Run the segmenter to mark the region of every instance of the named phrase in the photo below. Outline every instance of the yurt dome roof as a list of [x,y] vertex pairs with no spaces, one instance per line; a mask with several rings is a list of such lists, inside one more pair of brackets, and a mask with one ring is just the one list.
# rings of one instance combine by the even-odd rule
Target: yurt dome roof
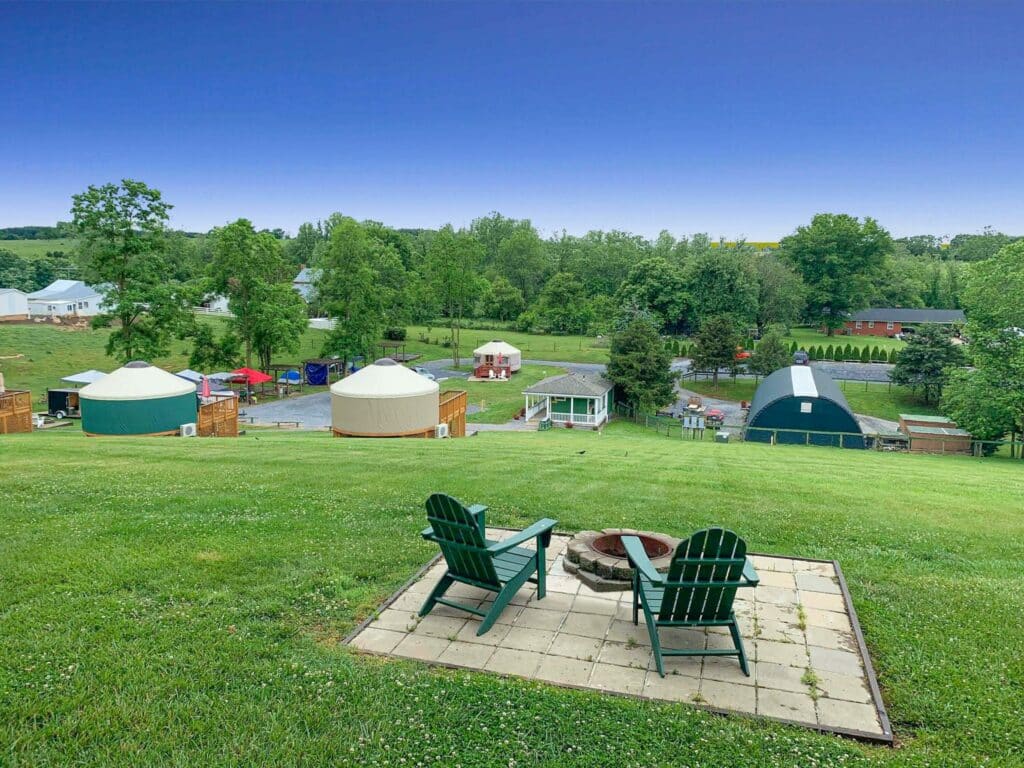
[[80,389],[80,396],[85,399],[118,401],[135,400],[147,400],[195,393],[195,384],[143,361],[132,361],[103,378]]
[[486,343],[474,350],[474,354],[489,354],[493,355],[497,354],[506,355],[518,354],[522,353],[519,349],[501,340],[496,339]]
[[377,399],[400,398],[436,393],[440,390],[438,384],[389,358],[383,358],[330,386],[330,390],[333,395],[344,397]]

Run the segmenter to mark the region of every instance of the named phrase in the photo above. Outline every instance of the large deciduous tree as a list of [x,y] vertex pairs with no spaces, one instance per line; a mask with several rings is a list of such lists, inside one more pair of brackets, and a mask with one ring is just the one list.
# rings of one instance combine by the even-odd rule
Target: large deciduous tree
[[582,334],[586,332],[592,318],[591,307],[581,284],[574,276],[568,273],[557,273],[551,277],[541,293],[537,307],[543,326],[552,333],[561,334]]
[[373,267],[371,242],[364,228],[352,218],[338,216],[332,223],[329,245],[319,258],[318,266],[321,271],[317,286],[321,302],[335,324],[324,342],[322,354],[339,356],[346,371],[350,361],[360,356],[369,360],[385,326],[382,290]]
[[752,262],[753,249],[743,243],[731,248],[721,244],[719,248],[702,250],[691,258],[686,269],[684,278],[692,312],[692,324],[700,328],[710,318],[723,315],[730,315],[736,325],[751,326],[756,320],[758,304],[758,285]]
[[952,370],[964,364],[961,348],[952,343],[948,332],[942,327],[935,325],[921,326],[897,356],[895,365],[889,376],[894,383],[906,386],[921,394],[926,403],[937,403]]
[[238,220],[213,232],[213,254],[210,269],[213,289],[228,298],[229,309],[234,316],[232,322],[243,343],[246,365],[251,367],[255,340],[257,317],[268,294],[268,287],[283,280],[285,276],[285,263],[283,258],[281,241],[268,232],[256,232],[251,222],[245,219]]
[[617,294],[617,300],[620,305],[642,308],[648,311],[660,331],[678,331],[683,323],[687,305],[687,293],[682,273],[678,267],[662,256],[652,256],[636,264],[628,273]]
[[453,364],[458,367],[460,359],[462,321],[472,305],[479,291],[479,279],[477,271],[485,249],[472,234],[465,232],[455,232],[450,224],[439,231],[432,241],[427,253],[427,269],[441,308],[449,323]]
[[695,370],[712,372],[713,386],[717,388],[720,368],[734,369],[735,365],[735,355],[740,342],[740,336],[737,330],[734,315],[722,314],[708,318],[694,337],[695,347],[692,357]]
[[778,324],[788,327],[792,326],[799,318],[803,310],[805,298],[805,289],[801,277],[774,252],[765,250],[757,254],[753,261],[753,265],[758,288],[758,295],[755,322],[759,334],[763,334],[769,325]]
[[648,318],[636,317],[612,337],[608,368],[608,378],[617,385],[628,403],[641,410],[652,410],[670,403],[675,397],[674,378],[671,368],[671,357],[660,338],[656,327]]
[[296,351],[302,336],[308,325],[306,305],[301,296],[287,283],[266,283],[258,288],[257,293],[258,302],[251,324],[253,347],[258,356],[261,370],[269,370],[274,352],[282,350],[290,352]]
[[841,326],[848,314],[866,307],[873,292],[873,280],[885,266],[887,256],[893,249],[893,242],[888,232],[869,216],[862,221],[848,214],[817,214],[809,225],[798,227],[796,232],[780,241],[781,253],[800,273],[807,288],[807,313],[812,320],[823,325],[830,336]]
[[103,294],[103,312],[92,319],[95,327],[115,326],[107,341],[106,353],[124,362],[141,357],[152,358],[168,354],[171,337],[183,333],[190,320],[183,291],[170,278],[168,266],[164,257],[165,226],[171,206],[162,199],[160,192],[138,181],[123,179],[120,184],[92,185],[84,192],[73,196],[72,210],[74,231],[78,237],[85,279],[96,284]]

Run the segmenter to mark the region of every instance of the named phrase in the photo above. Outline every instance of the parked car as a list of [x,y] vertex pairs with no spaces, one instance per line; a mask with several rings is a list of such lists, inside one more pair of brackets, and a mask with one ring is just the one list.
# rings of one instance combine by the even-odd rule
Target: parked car
[[810,361],[809,356],[807,352],[803,350],[799,350],[794,353],[793,358],[793,365],[808,365]]
[[420,366],[415,366],[412,370],[418,374],[432,381],[436,381],[436,376],[427,369]]

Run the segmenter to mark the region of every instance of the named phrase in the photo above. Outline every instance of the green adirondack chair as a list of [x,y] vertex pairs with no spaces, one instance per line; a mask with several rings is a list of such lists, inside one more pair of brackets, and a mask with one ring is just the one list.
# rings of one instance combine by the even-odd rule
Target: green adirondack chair
[[[478,615],[483,618],[476,635],[485,635],[521,587],[528,582],[537,583],[537,600],[545,598],[545,552],[557,521],[545,518],[500,543],[485,539],[485,505],[465,506],[450,495],[434,493],[426,501],[429,526],[422,533],[423,538],[438,544],[449,567],[418,612],[421,617],[427,615],[437,603]],[[457,582],[497,593],[490,609],[485,611],[444,597],[447,590]],[[536,549],[527,549],[519,545],[536,538]]]
[[[737,656],[743,673],[749,676],[746,656],[733,608],[733,603],[737,588],[757,587],[759,578],[751,562],[746,558],[746,543],[731,531],[716,527],[700,531],[678,545],[667,574],[661,574],[655,569],[638,538],[634,536],[623,536],[622,540],[633,571],[633,623],[638,624],[639,609],[643,610],[659,674],[665,677],[663,656]],[[731,634],[735,649],[667,649],[661,647],[658,631],[660,627],[704,627],[727,626]]]

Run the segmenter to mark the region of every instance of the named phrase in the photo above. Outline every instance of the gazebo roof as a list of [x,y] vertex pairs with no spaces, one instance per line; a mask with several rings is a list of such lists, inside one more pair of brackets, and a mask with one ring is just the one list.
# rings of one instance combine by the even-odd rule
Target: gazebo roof
[[524,394],[564,396],[569,397],[601,397],[614,387],[614,383],[598,375],[590,375],[571,372],[566,374],[558,375],[546,378],[524,390]]

